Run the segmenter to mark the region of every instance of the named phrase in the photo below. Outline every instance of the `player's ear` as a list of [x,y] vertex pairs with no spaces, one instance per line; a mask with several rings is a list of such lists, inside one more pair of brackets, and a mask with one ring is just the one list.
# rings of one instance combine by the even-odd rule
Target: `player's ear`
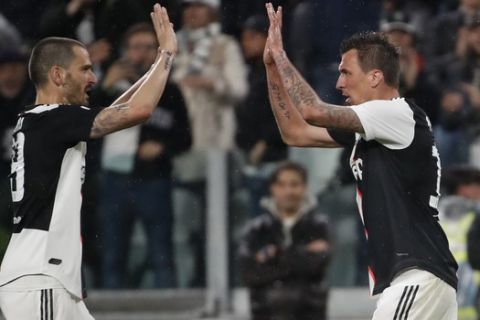
[[384,77],[383,72],[377,69],[376,69],[369,71],[368,77],[370,84],[371,88],[375,88],[381,83],[384,81]]
[[64,69],[58,66],[52,66],[49,71],[49,77],[53,83],[56,87],[60,87],[64,85],[65,81],[66,74]]

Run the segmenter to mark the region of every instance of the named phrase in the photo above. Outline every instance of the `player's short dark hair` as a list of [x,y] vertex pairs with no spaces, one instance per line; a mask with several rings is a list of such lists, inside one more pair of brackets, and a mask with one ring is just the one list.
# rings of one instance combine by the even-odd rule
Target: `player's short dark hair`
[[286,161],[279,164],[274,171],[270,176],[269,181],[269,186],[271,186],[277,182],[280,175],[282,173],[286,171],[292,171],[298,174],[302,180],[303,183],[306,184],[308,183],[308,175],[306,169],[300,164],[295,162],[287,161]]
[[139,33],[150,33],[154,36],[155,40],[156,41],[157,41],[156,34],[155,30],[152,24],[146,22],[142,22],[133,25],[127,29],[123,36],[123,42],[122,40],[123,47],[126,47],[131,37]]
[[458,191],[458,189],[462,186],[475,184],[480,185],[480,170],[470,166],[464,165],[460,165],[456,166],[453,166],[446,170],[445,171],[442,176],[442,181],[441,181],[443,192],[448,195],[455,195]]
[[77,46],[87,48],[84,44],[74,39],[58,37],[49,37],[41,40],[34,46],[30,58],[28,68],[30,78],[35,86],[35,87],[39,88],[48,82],[48,73],[53,66],[59,66],[67,69],[75,56],[73,50],[73,48]]
[[360,66],[363,71],[367,72],[373,69],[379,69],[383,73],[386,85],[397,88],[399,84],[399,75],[400,71],[399,60],[399,54],[396,48],[390,43],[385,35],[381,33],[368,31],[357,33],[341,42],[340,52],[342,55],[351,50],[356,49],[358,53],[358,57]]

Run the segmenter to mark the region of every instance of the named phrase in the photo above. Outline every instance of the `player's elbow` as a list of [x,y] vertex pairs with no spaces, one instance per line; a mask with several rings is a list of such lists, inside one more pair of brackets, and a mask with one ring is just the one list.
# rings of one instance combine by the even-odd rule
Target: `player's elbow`
[[134,117],[135,122],[142,123],[148,120],[151,116],[153,112],[153,108],[152,107],[148,105],[143,105],[145,106],[138,106],[135,110],[132,116]]
[[303,145],[301,136],[293,132],[282,132],[281,136],[284,143],[289,146],[296,147],[300,147],[305,146]]

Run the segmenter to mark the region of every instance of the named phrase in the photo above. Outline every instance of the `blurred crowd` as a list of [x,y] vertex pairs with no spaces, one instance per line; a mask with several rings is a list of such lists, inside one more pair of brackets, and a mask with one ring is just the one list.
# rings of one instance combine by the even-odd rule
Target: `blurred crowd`
[[[170,81],[157,108],[148,122],[89,143],[83,213],[84,259],[89,286],[98,288],[193,287],[205,285],[205,196],[208,151],[219,148],[228,154],[229,214],[232,252],[237,252],[231,278],[233,284],[243,282],[256,289],[275,283],[297,283],[318,279],[318,294],[326,299],[325,278],[334,286],[366,285],[366,256],[362,233],[354,202],[354,181],[348,166],[349,150],[343,151],[335,162],[336,171],[325,188],[315,195],[299,194],[305,198],[297,203],[296,218],[281,218],[272,202],[276,195],[274,189],[281,176],[278,169],[292,154],[281,140],[270,106],[262,57],[268,26],[263,0],[167,0],[162,2],[168,9],[177,32],[178,51]],[[474,167],[480,166],[480,0],[273,0],[274,5],[284,6],[284,33],[286,49],[294,64],[324,100],[343,105],[342,98],[335,88],[339,58],[338,47],[343,38],[361,30],[380,30],[398,47],[401,58],[400,95],[417,102],[429,115],[444,169],[450,173],[450,187],[445,189],[445,217],[459,217],[448,212],[459,202],[471,215],[456,248],[464,248],[457,258],[467,262],[467,234],[474,222],[480,196],[472,192],[466,196],[451,184],[453,177],[463,177],[457,170],[469,172],[456,185],[480,186]],[[8,240],[11,221],[8,175],[10,171],[10,136],[19,110],[34,102],[35,91],[27,76],[28,51],[36,41],[47,36],[71,37],[84,42],[88,47],[98,81],[90,96],[92,107],[105,107],[149,69],[155,58],[158,44],[148,16],[155,0],[15,0],[3,0],[0,4],[0,248],[4,249]],[[312,233],[310,239],[297,239],[294,230],[302,224]],[[286,170],[294,173],[306,185],[305,171],[290,163]],[[320,266],[313,271],[298,264],[299,260]],[[313,158],[311,166],[321,170],[324,164]],[[475,293],[469,293],[466,305],[473,306]],[[286,272],[271,272],[264,268],[268,264]],[[263,228],[274,228],[263,237],[256,235]],[[299,259],[294,267],[286,261],[293,256]],[[258,299],[266,301],[268,294],[256,292]],[[330,260],[335,273],[325,269]],[[304,250],[297,252],[289,249],[299,246]],[[329,247],[328,228],[333,240]],[[258,279],[268,273],[268,279]]]

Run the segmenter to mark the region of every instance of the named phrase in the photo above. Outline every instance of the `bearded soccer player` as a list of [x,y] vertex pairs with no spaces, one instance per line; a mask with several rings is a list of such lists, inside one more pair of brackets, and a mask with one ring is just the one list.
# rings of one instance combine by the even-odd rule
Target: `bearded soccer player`
[[176,50],[176,38],[165,9],[156,4],[151,15],[160,47],[154,64],[142,78],[107,108],[87,108],[90,89],[97,83],[88,52],[83,44],[75,40],[63,38],[46,38],[37,43],[32,52],[29,63],[29,75],[37,89],[36,104],[28,107],[19,116],[13,135],[13,150],[11,176],[11,184],[14,207],[14,230],[0,269],[0,307],[7,320],[93,319],[84,304],[81,276],[82,245],[80,231],[81,187],[84,178],[86,141],[138,124],[147,120],[157,105],[165,86]]
[[353,146],[350,164],[357,182],[357,202],[368,242],[369,254],[369,273],[372,293],[380,296],[373,316],[374,320],[396,319],[435,320],[457,320],[456,290],[457,282],[456,271],[457,265],[449,249],[446,237],[438,222],[438,203],[441,167],[429,120],[423,111],[412,102],[400,97],[398,91],[399,67],[399,56],[396,50],[383,35],[372,32],[356,34],[342,43],[337,87],[346,98],[347,106],[336,106],[323,102],[301,76],[288,59],[283,48],[281,33],[282,15],[281,6],[276,12],[271,4],[267,4],[270,27],[264,58],[268,76],[268,82],[271,105],[284,141],[290,145],[304,147],[332,147]]

